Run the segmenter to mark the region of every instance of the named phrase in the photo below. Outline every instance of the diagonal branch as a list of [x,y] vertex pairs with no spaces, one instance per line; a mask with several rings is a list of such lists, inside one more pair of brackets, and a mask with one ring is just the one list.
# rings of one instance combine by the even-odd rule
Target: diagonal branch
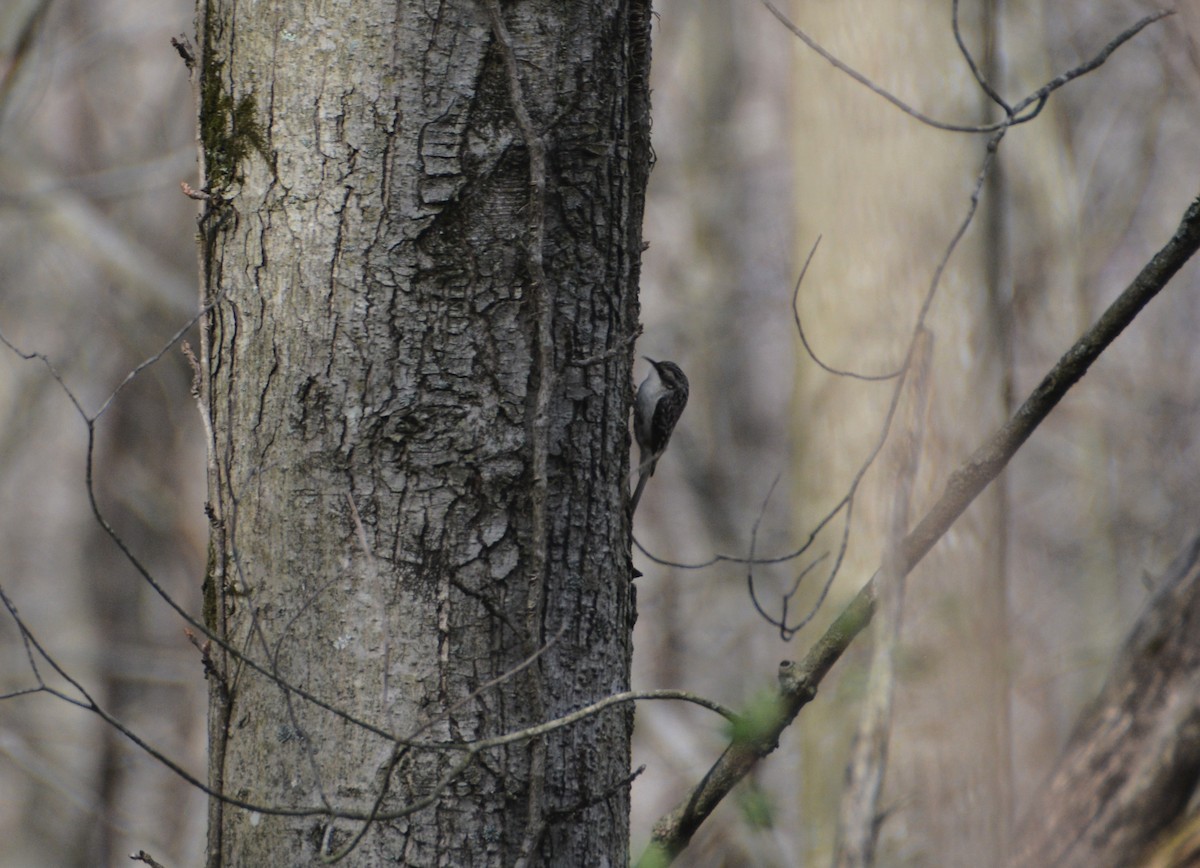
[[[943,494],[901,545],[896,575],[906,576],[994,478],[1097,358],[1200,248],[1200,197],[1191,203],[1173,237],[1148,263],[1091,328],[1063,355],[1007,423],[951,474]],[[784,661],[779,672],[780,687],[774,714],[754,735],[733,741],[710,769],[675,808],[656,823],[650,843],[637,864],[657,867],[667,865],[686,848],[694,833],[730,790],[778,745],[778,738],[815,694],[821,681],[873,616],[877,599],[877,577],[871,578],[799,664]]]

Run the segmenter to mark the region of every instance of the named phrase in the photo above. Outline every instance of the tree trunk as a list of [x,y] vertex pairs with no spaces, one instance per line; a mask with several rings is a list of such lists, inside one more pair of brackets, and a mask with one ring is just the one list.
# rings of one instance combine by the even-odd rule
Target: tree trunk
[[1200,540],[1192,540],[1170,565],[1111,668],[1103,691],[1081,717],[1052,777],[1028,808],[1019,832],[1013,865],[1096,866],[1142,865],[1153,838],[1183,813],[1200,780],[1200,614]]
[[[643,197],[649,163],[647,91],[649,4],[640,0],[506,3],[500,24],[489,17],[490,0],[433,7],[418,2],[293,4],[199,0],[201,134],[210,193],[200,232],[209,316],[203,382],[213,437],[210,485],[213,557],[206,588],[206,617],[215,635],[210,721],[212,788],[244,804],[211,801],[209,865],[301,865],[354,844],[353,864],[626,864],[631,710],[621,706],[544,737],[478,753],[398,747],[383,734],[429,742],[467,742],[539,723],[628,687],[633,616],[624,507],[628,464],[627,414]],[[545,149],[544,197],[537,182],[541,143]]]
[[[796,64],[805,95],[794,114],[800,222],[796,247],[806,251],[819,235],[822,243],[799,294],[798,312],[824,362],[872,375],[895,370],[901,363],[937,263],[971,204],[961,179],[975,177],[984,156],[983,142],[914,123],[823,61],[802,52]],[[1006,502],[995,488],[979,498],[954,529],[954,545],[935,548],[909,579],[902,624],[886,778],[879,804],[887,809],[875,852],[879,864],[901,864],[917,857],[947,865],[1000,866],[1007,845],[1010,809],[1005,544]],[[927,323],[936,345],[926,437],[911,508],[918,517],[935,498],[952,468],[1005,419],[1009,356],[993,292],[980,285],[991,238],[976,223],[947,262]],[[806,8],[802,24],[829,49],[882,84],[910,96],[919,93],[921,108],[939,117],[979,117],[982,94],[961,84],[962,60],[943,17],[950,8],[854,1]],[[892,390],[853,385],[806,362],[798,368],[798,393],[793,405],[801,465],[792,501],[801,505],[797,528],[807,530],[841,497],[877,438]],[[859,714],[859,691],[834,687],[864,680],[855,654],[822,692],[831,700],[806,708],[802,822],[822,855],[834,847],[835,813],[849,745],[832,749],[830,739],[851,739]],[[832,620],[880,562],[896,480],[877,469],[868,474],[855,498],[851,546],[818,628]],[[914,55],[922,58],[912,81],[900,86],[896,77]],[[837,550],[840,517],[814,551]],[[804,608],[816,600],[820,579],[813,578]],[[863,256],[863,238],[887,239]]]

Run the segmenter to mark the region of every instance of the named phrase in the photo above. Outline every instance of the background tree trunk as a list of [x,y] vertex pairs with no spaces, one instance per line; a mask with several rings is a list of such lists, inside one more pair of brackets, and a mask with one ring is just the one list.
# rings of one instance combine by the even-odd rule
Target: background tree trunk
[[[434,18],[423,3],[343,4],[338,12],[202,1],[201,129],[214,199],[204,220],[207,293],[215,300],[205,383],[215,438],[211,486],[216,558],[208,588],[210,626],[280,678],[389,733],[460,742],[529,726],[628,687],[633,613],[626,550],[627,404],[644,189],[649,162],[646,91],[648,4],[531,2],[504,9],[526,109],[547,150],[545,244],[532,242],[531,153],[515,119],[508,69],[482,2],[442,7]],[[629,709],[616,709],[547,737],[544,749],[526,742],[483,754],[426,810],[375,823],[355,854],[355,863],[510,865],[525,855],[538,864],[623,864],[628,860]],[[211,783],[230,796],[257,804],[367,813],[385,785],[384,817],[430,794],[461,753],[404,751],[390,774],[391,742],[298,698],[228,654],[220,654],[211,710]],[[345,844],[362,821],[248,811],[212,802],[210,865],[304,864]],[[536,475],[539,388],[548,383],[545,480]],[[548,650],[521,673],[487,686],[549,642]],[[545,258],[545,286],[540,286],[535,257]],[[544,348],[553,360],[549,371],[536,363]]]
[[1030,803],[1019,830],[1012,865],[1101,866],[1145,865],[1149,843],[1184,811],[1200,778],[1200,643],[1196,640],[1200,615],[1200,538],[1192,540],[1166,571],[1113,664],[1103,690],[1079,720],[1054,773]]
[[[809,95],[795,113],[799,227],[797,249],[807,249],[820,234],[822,244],[800,293],[797,308],[817,354],[833,366],[874,375],[899,366],[940,255],[966,214],[965,181],[977,173],[984,153],[981,140],[932,129],[889,107],[819,58],[800,54],[795,69]],[[1010,801],[1006,635],[1005,506],[998,486],[980,497],[955,527],[953,545],[939,545],[909,577],[901,629],[890,746],[882,799],[888,819],[881,825],[877,857],[882,865],[908,862],[984,866],[1000,865],[1007,845]],[[914,521],[936,497],[951,469],[1004,420],[1009,372],[1004,326],[996,316],[996,289],[983,278],[994,239],[981,216],[949,262],[928,321],[935,345],[927,426],[911,509]],[[821,43],[893,92],[920,95],[920,106],[940,118],[983,118],[987,101],[978,88],[965,86],[967,75],[943,11],[936,27],[927,8],[852,3],[803,10],[802,22]],[[793,500],[803,505],[797,528],[811,527],[842,495],[878,435],[891,388],[831,376],[810,363],[800,367],[794,407],[800,465]],[[817,736],[807,741],[802,765],[820,784],[804,787],[801,797],[821,847],[832,844],[838,800],[829,797],[845,777],[845,755],[829,741],[851,740],[860,712],[860,689],[839,690],[830,684],[805,715]],[[846,564],[818,624],[831,622],[880,562],[896,482],[894,476],[876,467],[855,499],[853,535]],[[865,642],[835,677],[862,681],[869,656]],[[966,29],[982,58],[981,22],[972,14]],[[835,548],[841,519],[816,551]],[[916,55],[924,58],[915,74],[905,59]],[[814,600],[823,575],[808,580]],[[863,238],[879,239],[864,256]]]

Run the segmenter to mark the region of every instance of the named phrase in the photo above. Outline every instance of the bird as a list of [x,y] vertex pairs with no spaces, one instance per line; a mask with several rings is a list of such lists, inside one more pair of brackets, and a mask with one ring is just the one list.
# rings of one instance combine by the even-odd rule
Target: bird
[[640,385],[635,400],[634,433],[639,449],[638,482],[630,502],[630,517],[635,511],[649,477],[653,475],[658,461],[666,449],[675,427],[687,403],[689,395],[689,383],[687,377],[676,363],[669,361],[659,361],[643,356],[652,366],[650,372]]

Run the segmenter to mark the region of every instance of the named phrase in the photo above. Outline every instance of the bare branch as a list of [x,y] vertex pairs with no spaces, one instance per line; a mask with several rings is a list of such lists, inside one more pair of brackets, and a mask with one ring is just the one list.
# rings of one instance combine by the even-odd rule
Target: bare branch
[[794,23],[769,0],[759,0],[773,16],[808,47],[832,65],[838,70],[913,118],[929,126],[950,132],[983,133],[994,132],[1016,122],[1012,117],[993,124],[979,125],[950,123],[937,120],[927,115],[903,101],[833,55]]
[[166,868],[160,863],[144,850],[140,850],[129,857],[132,861],[140,861],[153,868]]
[[[898,574],[906,576],[1001,470],[1042,421],[1101,354],[1200,248],[1200,198],[1188,207],[1174,236],[1148,263],[1091,328],[1065,354],[1011,418],[951,475],[943,495],[901,545]],[[640,865],[667,866],[687,846],[694,833],[736,783],[777,746],[780,735],[815,694],[820,683],[855,638],[871,621],[877,601],[877,576],[869,580],[799,664],[786,662],[780,666],[780,688],[776,711],[757,738],[732,742],[714,765],[669,814],[659,820]]]
[[803,328],[798,306],[800,288],[821,239],[819,235],[811,249],[798,277],[794,288],[792,302],[793,316],[799,338],[803,347],[808,355],[820,368],[833,375],[868,381],[879,381],[893,379],[903,374],[903,367],[885,374],[871,375],[835,368],[825,362],[819,358],[809,343]]
[[1006,116],[1011,118],[1014,113],[1011,107],[986,79],[966,45],[961,32],[959,13],[959,0],[953,0],[952,7],[952,28],[956,42],[976,81],[987,96],[1004,110]]
[[[38,674],[36,687],[12,692],[0,698],[11,698],[39,693],[46,693],[96,715],[150,757],[205,794],[235,807],[268,815],[293,816],[319,816],[362,821],[368,825],[375,820],[397,819],[423,809],[437,801],[445,790],[482,752],[536,738],[596,715],[612,707],[638,701],[681,701],[700,706],[720,715],[734,725],[741,719],[735,712],[717,702],[683,690],[630,691],[610,696],[556,719],[529,728],[471,742],[440,742],[410,743],[396,738],[391,758],[381,770],[381,785],[370,810],[338,808],[327,804],[318,806],[280,807],[236,798],[212,788],[144,740],[101,706],[80,682],[69,674],[40,643],[21,617],[15,605],[0,584],[0,604],[8,611],[24,641],[31,667],[36,672],[35,654],[78,692],[78,699],[46,685]],[[462,752],[462,756],[428,793],[392,811],[380,810],[392,774],[398,761],[412,749]],[[534,661],[526,661],[503,677],[511,677]],[[498,679],[482,686],[473,696],[494,685]]]
[[[840,71],[905,113],[926,125],[949,132],[980,133],[995,133],[1014,125],[1027,122],[1038,115],[1050,94],[1070,81],[1092,71],[1102,65],[1114,51],[1149,25],[1169,15],[1175,14],[1173,10],[1161,10],[1146,16],[1114,38],[1093,58],[1061,74],[1036,91],[1017,103],[1007,112],[1004,120],[989,124],[972,125],[940,121],[927,115],[903,101],[833,55],[794,23],[769,0],[759,0],[773,16],[808,47]],[[976,68],[957,31],[957,1],[954,5],[956,38],[977,80],[991,98],[1003,107],[1005,103],[986,83]]]
[[557,730],[594,715],[610,707],[638,700],[665,700],[682,701],[701,706],[719,714],[731,723],[737,723],[741,718],[737,713],[713,701],[682,690],[664,689],[660,690],[637,692],[632,691],[611,695],[567,715],[518,731],[470,743],[470,749],[476,751],[488,749],[525,740]]
[[1096,69],[1108,60],[1113,52],[1148,26],[1168,16],[1175,14],[1174,9],[1163,9],[1144,17],[1110,41],[1100,52],[1089,60],[1061,74],[1018,103],[1013,108],[1014,114],[1019,114],[1036,102],[1035,110],[1027,115],[1014,119],[1013,123],[1020,123],[1031,119],[1038,113],[1050,94],[1071,81]]

